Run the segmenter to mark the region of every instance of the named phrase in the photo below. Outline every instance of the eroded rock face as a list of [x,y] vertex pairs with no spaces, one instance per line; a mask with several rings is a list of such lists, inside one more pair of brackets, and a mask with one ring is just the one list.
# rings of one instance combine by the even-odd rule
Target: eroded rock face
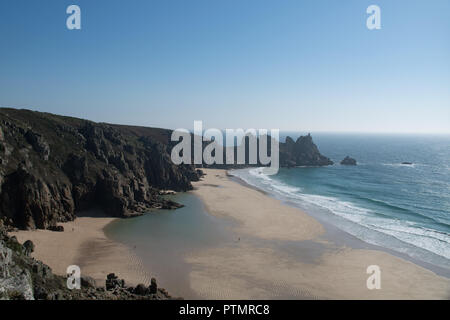
[[36,133],[31,130],[28,130],[25,135],[25,137],[27,140],[32,146],[35,151],[41,156],[43,160],[47,161],[49,157],[50,153],[50,148],[48,144],[45,140],[40,134]]
[[170,130],[127,127],[95,123],[83,120],[24,110],[0,109],[0,159],[0,217],[17,227],[27,229],[41,228],[48,229],[60,222],[73,220],[76,216],[75,212],[95,206],[101,208],[108,214],[120,217],[128,217],[141,214],[155,208],[175,208],[179,205],[167,200],[159,194],[159,189],[185,191],[192,188],[190,181],[197,180],[199,176],[194,167],[187,165],[177,166],[171,163],[169,142]]
[[3,240],[0,240],[0,299],[13,299],[34,300],[31,275],[29,271],[18,266],[13,259],[13,250],[9,248]]
[[2,244],[0,244],[0,278],[4,279],[9,277],[10,275],[10,268],[9,268],[12,261],[12,253],[11,249],[7,248]]
[[[5,166],[7,163],[7,156],[9,156],[10,152],[5,140],[3,130],[1,126],[0,127],[0,166]],[[0,170],[0,193],[1,191],[1,185],[3,181],[3,171]]]
[[32,229],[36,228],[45,229],[59,222],[69,221],[74,219],[74,205],[72,197],[71,187],[69,181],[55,181],[52,183],[47,182],[45,178],[39,175],[23,166],[20,166],[16,171],[6,176],[2,188],[0,209],[2,214],[13,221],[15,226],[28,229]]

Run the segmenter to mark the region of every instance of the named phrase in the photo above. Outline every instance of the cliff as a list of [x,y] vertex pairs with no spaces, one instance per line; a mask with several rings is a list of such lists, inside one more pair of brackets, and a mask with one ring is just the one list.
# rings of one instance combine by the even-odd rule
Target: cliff
[[[114,125],[26,110],[0,108],[0,219],[7,225],[25,229],[53,229],[58,222],[65,222],[75,219],[76,212],[93,207],[101,209],[111,216],[128,217],[142,214],[152,209],[165,208],[176,208],[181,206],[160,196],[162,190],[186,191],[192,188],[191,181],[197,181],[202,174],[191,165],[174,165],[170,158],[171,149],[176,143],[170,141],[172,130],[130,126]],[[289,136],[284,143],[280,143],[280,167],[307,166],[323,166],[333,164],[331,160],[321,155],[310,134],[299,138],[294,142]],[[247,165],[209,165],[218,168],[239,168]]]
[[178,204],[164,199],[160,194],[160,190],[167,189],[178,191],[185,191],[192,188],[191,181],[198,180],[199,175],[193,166],[186,165],[176,166],[170,161],[170,130],[112,125],[33,111],[0,108],[0,218],[8,225],[25,229],[50,228],[60,222],[74,220],[77,211],[93,207],[99,207],[112,216],[127,217],[138,215],[155,208],[177,208]]

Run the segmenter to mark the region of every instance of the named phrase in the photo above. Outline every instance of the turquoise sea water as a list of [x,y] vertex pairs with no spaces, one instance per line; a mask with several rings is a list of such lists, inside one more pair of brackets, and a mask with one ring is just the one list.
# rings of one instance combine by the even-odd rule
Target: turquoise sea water
[[[313,134],[313,138],[322,153],[334,161],[336,165],[325,167],[303,167],[288,169],[281,169],[276,176],[266,176],[258,169],[235,170],[233,174],[250,184],[265,191],[274,196],[311,212],[330,223],[366,242],[388,248],[446,269],[450,269],[450,136],[404,135],[369,135]],[[338,163],[348,154],[359,162],[357,166],[343,166]],[[412,165],[402,165],[401,162],[412,162]],[[295,137],[300,134],[288,134]]]

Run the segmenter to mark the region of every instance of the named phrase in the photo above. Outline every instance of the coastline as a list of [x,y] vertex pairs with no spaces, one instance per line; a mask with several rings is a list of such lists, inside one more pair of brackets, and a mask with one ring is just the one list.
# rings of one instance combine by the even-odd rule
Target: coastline
[[[180,255],[186,265],[185,271],[188,285],[197,299],[450,299],[450,280],[422,267],[381,250],[373,250],[349,247],[335,242],[324,225],[304,211],[286,204],[257,189],[239,182],[228,176],[226,170],[214,169],[204,169],[206,175],[198,182],[193,183],[195,189],[190,192],[201,200],[208,214],[225,223],[230,239]],[[96,212],[88,212],[72,222],[63,223],[65,231],[61,233],[43,230],[13,232],[20,242],[31,240],[37,245],[33,256],[49,265],[56,274],[64,275],[68,265],[75,264],[81,267],[82,274],[93,277],[101,286],[108,273],[113,272],[125,279],[128,284],[149,283],[149,268],[133,248],[107,237],[104,231],[105,227],[118,219],[105,217]],[[367,290],[366,283],[368,276],[366,270],[369,265],[379,265],[382,273],[382,290]]]
[[296,208],[318,221],[323,227],[325,231],[322,238],[330,242],[334,243],[335,245],[349,247],[355,249],[368,249],[386,252],[401,259],[409,261],[433,272],[450,280],[450,269],[418,259],[401,252],[383,246],[370,243],[358,238],[355,236],[341,229],[331,222],[326,219],[323,215],[319,214],[310,208],[306,209],[302,208],[299,204],[288,200],[284,200],[257,187],[249,183],[237,175],[230,174],[227,170],[227,177],[245,187],[253,189],[280,201],[287,206]]
[[[230,219],[235,223],[234,231],[242,236],[238,244],[228,245],[193,255],[187,259],[194,266],[190,282],[195,285],[196,292],[205,292],[204,296],[209,298],[212,290],[207,288],[209,279],[219,282],[224,292],[230,292],[225,298],[258,299],[276,298],[337,299],[450,299],[450,280],[416,264],[381,250],[352,248],[333,241],[332,236],[326,233],[324,226],[311,216],[299,209],[290,207],[278,200],[230,179],[225,170],[205,169],[206,175],[202,181],[195,183],[194,193],[201,198],[210,214],[220,218]],[[382,273],[382,288],[378,290],[368,290],[366,286],[368,275],[365,270],[371,265],[378,265]],[[262,215],[256,214],[262,205],[264,210]],[[221,274],[223,279],[214,279],[214,274]],[[215,191],[211,193],[211,185],[217,185]],[[271,232],[263,232],[267,226]],[[266,284],[255,287],[255,283]],[[260,197],[265,197],[261,205]],[[255,211],[248,214],[251,208]],[[223,298],[217,295],[212,298]],[[268,215],[272,216],[266,221]]]
[[[268,240],[294,241],[309,240],[313,239],[324,233],[322,225],[301,210],[285,205],[257,189],[250,186],[245,186],[232,181],[228,175],[226,170],[218,169],[203,169],[206,173],[202,181],[192,183],[196,189],[192,192],[202,199],[208,212],[220,218],[225,218],[238,223],[237,232]],[[277,210],[277,215],[273,215],[274,210]]]
[[149,286],[151,278],[143,266],[140,258],[131,251],[127,246],[111,240],[104,234],[104,227],[119,218],[107,217],[100,212],[94,210],[81,213],[79,217],[73,221],[59,224],[64,227],[65,232],[55,232],[47,230],[36,230],[11,232],[10,236],[16,236],[20,243],[30,239],[36,245],[32,256],[50,266],[55,274],[66,275],[66,270],[69,265],[79,265],[82,275],[93,277],[98,286],[103,286],[108,273],[114,273],[125,280],[127,285],[135,285],[142,283]]

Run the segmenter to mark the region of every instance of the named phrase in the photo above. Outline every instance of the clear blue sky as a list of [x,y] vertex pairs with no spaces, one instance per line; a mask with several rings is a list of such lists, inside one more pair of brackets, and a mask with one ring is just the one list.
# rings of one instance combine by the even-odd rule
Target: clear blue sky
[[[413,132],[450,132],[450,1],[388,0],[304,0],[107,0],[1,0],[0,5],[0,105],[32,109],[108,122],[175,128],[192,128],[194,120],[203,120],[206,128],[278,128],[283,130],[324,131]],[[80,5],[82,12],[82,31],[66,30],[66,7],[71,4]],[[382,30],[370,31],[366,28],[366,9],[371,3],[381,6]]]

